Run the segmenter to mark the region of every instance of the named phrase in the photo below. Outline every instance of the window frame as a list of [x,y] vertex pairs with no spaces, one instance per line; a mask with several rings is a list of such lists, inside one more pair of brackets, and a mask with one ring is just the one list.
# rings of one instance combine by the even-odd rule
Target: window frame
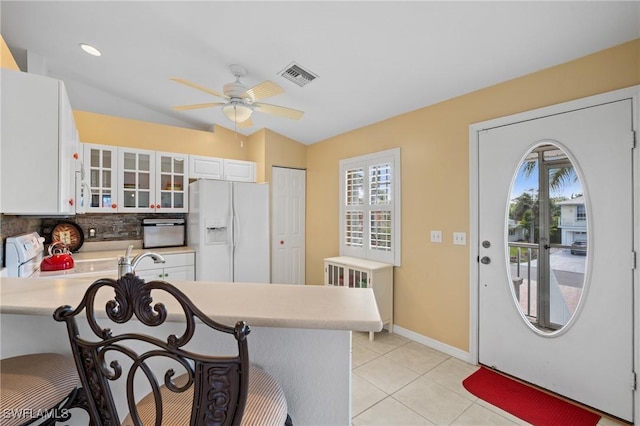
[[[394,148],[389,150],[381,151],[340,160],[339,169],[339,243],[341,256],[349,256],[389,263],[397,266],[401,266],[401,179],[400,148]],[[370,167],[384,164],[390,164],[391,170],[391,194],[390,201],[385,204],[371,204],[370,183]],[[391,247],[389,251],[371,248],[371,212],[391,212]],[[360,168],[363,172],[362,204],[347,204],[346,191],[347,171]],[[348,211],[356,212],[361,211],[363,219],[362,234],[362,246],[347,245],[346,215]]]

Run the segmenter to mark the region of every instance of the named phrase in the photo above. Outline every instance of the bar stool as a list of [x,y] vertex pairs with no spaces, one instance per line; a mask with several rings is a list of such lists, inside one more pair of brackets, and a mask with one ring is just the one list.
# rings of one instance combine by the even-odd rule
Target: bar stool
[[[102,278],[91,284],[77,307],[63,305],[54,312],[54,319],[66,324],[72,351],[81,362],[78,370],[86,400],[85,408],[93,425],[120,424],[119,420],[128,408],[128,416],[122,424],[128,426],[154,425],[292,426],[284,391],[276,379],[263,369],[250,365],[247,337],[251,328],[241,319],[231,326],[216,322],[205,314],[178,288],[165,281],[145,281],[129,272],[117,280]],[[196,334],[219,342],[196,352],[191,340]],[[166,328],[170,318],[178,318],[180,331],[174,334],[173,327]],[[126,405],[121,403],[119,414],[115,397],[126,395]],[[95,315],[98,306],[106,308],[106,318]],[[106,303],[96,300],[97,295],[113,297]]]
[[0,360],[0,423],[4,426],[27,425],[36,421],[41,418],[45,418],[43,425],[56,425],[56,418],[62,417],[66,420],[69,414],[67,409],[71,406],[80,384],[73,356],[54,353],[38,353],[13,357]]

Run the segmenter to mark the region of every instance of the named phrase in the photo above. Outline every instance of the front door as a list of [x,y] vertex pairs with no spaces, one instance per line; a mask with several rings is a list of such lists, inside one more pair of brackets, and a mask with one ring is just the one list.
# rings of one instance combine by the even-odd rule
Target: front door
[[[605,104],[481,131],[479,135],[478,247],[478,322],[478,355],[480,363],[629,421],[633,421],[633,261],[632,100],[622,100]],[[512,199],[520,171],[527,162],[535,162],[541,185],[531,192],[530,198],[538,203],[537,208],[531,203],[528,219],[513,218],[517,200]],[[554,199],[548,178],[562,168],[569,168],[574,175],[570,182],[579,184],[574,193]],[[570,217],[574,222],[554,219],[552,205],[560,209],[565,202],[575,204]],[[568,267],[556,266],[563,255],[567,261],[583,264],[575,280],[568,279]],[[526,297],[529,302],[528,310],[522,300]]]

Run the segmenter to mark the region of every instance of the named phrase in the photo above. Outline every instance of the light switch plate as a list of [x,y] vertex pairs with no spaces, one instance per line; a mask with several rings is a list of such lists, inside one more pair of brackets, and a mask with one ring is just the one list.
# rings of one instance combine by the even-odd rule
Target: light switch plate
[[438,243],[442,243],[442,232],[438,230],[432,230],[431,233],[431,242]]
[[453,235],[453,244],[456,245],[466,245],[466,233],[464,232],[454,232]]

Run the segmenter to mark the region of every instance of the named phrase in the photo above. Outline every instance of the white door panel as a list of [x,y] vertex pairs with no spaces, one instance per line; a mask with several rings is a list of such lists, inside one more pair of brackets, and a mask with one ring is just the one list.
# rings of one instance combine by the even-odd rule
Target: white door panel
[[[633,392],[631,387],[633,366],[633,304],[631,257],[633,245],[632,166],[631,142],[632,118],[631,100],[626,100],[483,131],[479,136],[479,258],[488,257],[490,264],[478,264],[479,290],[479,362],[629,421],[633,420]],[[506,216],[514,173],[526,153],[533,147],[545,141],[561,147],[569,156],[578,170],[586,197],[586,207],[589,220],[589,248],[585,287],[581,303],[573,320],[560,331],[549,334],[535,332],[517,308],[514,300],[508,267]],[[482,247],[483,240],[491,243],[489,248]]]
[[272,174],[273,189],[272,198],[273,202],[272,243],[272,282],[290,284],[305,284],[305,213],[306,171],[302,170],[277,167],[272,167]]

